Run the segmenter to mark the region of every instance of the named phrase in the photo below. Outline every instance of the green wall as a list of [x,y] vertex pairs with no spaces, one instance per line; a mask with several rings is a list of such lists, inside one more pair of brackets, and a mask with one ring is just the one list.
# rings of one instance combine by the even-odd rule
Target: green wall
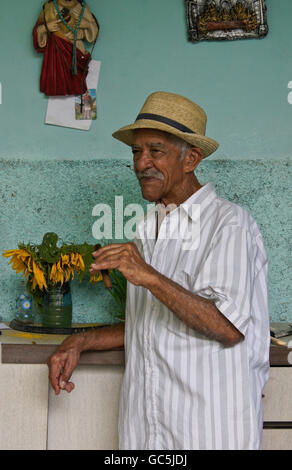
[[[292,0],[267,0],[269,33],[265,39],[191,44],[187,39],[184,1],[180,0],[87,0],[102,28],[92,57],[102,63],[97,94],[98,118],[89,132],[44,125],[47,100],[38,90],[42,57],[33,50],[31,32],[43,3],[36,0],[17,1],[17,15],[14,3],[5,2],[1,7],[0,38],[2,101],[0,105],[0,195],[1,205],[0,228],[0,250],[16,247],[18,241],[40,241],[46,231],[55,231],[65,240],[94,242],[91,231],[93,223],[92,207],[99,202],[114,204],[114,195],[124,195],[125,203],[142,201],[131,167],[131,156],[128,148],[111,137],[113,131],[134,120],[147,95],[153,91],[162,90],[183,94],[203,106],[209,116],[207,134],[221,143],[218,151],[201,164],[197,173],[200,182],[212,181],[218,193],[248,209],[256,219],[263,234],[269,258],[269,282],[270,316],[273,321],[292,321],[292,314],[288,306],[291,301],[291,277],[289,273],[289,241],[291,222],[289,217],[290,157],[292,107],[288,102],[288,82],[292,80],[291,63],[292,41],[290,27]],[[74,319],[80,321],[111,321],[114,304],[100,284],[95,287],[73,283]],[[15,279],[4,258],[0,258],[0,314],[4,320],[14,317],[13,296]]]

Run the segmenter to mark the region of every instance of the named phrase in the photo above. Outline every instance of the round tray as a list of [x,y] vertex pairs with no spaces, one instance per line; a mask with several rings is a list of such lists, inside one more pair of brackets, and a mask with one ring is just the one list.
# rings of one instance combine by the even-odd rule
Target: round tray
[[95,329],[100,328],[107,325],[95,324],[72,324],[72,328],[59,328],[45,327],[41,325],[37,324],[36,325],[30,324],[26,324],[14,319],[9,323],[9,327],[15,330],[26,332],[35,333],[47,334],[68,335],[75,334],[86,331],[91,329]]

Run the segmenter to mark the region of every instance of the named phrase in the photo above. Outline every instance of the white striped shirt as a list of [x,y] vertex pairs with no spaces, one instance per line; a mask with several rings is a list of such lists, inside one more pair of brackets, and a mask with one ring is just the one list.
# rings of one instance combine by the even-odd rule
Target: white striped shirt
[[[155,210],[150,211],[138,226],[136,244],[145,261],[161,273],[197,295],[213,300],[217,307],[244,336],[244,340],[231,347],[227,347],[194,331],[187,326],[148,290],[128,283],[125,334],[126,365],[120,403],[119,429],[120,449],[182,450],[191,449],[255,449],[261,448],[262,422],[262,391],[269,374],[269,321],[267,295],[267,258],[261,234],[253,217],[243,208],[216,195],[211,183],[207,183],[164,219],[161,225],[157,241],[154,236],[156,224]],[[183,233],[178,237],[163,237],[163,229],[179,214],[183,228],[189,222],[199,237],[196,249],[188,250],[183,246]],[[199,231],[197,213],[192,212],[193,207],[200,207]]]

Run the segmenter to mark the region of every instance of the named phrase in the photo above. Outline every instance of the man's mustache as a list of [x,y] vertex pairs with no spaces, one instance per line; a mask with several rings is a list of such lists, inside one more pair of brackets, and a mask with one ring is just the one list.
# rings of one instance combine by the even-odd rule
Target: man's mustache
[[143,171],[138,171],[137,170],[136,175],[139,181],[140,180],[143,178],[155,178],[163,181],[164,180],[164,176],[162,173],[155,169],[150,169],[142,172]]

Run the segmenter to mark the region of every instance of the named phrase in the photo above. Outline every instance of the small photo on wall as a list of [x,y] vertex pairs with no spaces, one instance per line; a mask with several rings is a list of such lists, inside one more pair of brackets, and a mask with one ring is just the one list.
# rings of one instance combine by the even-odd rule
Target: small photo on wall
[[77,95],[75,98],[75,116],[76,120],[96,120],[97,116],[96,93],[96,89],[88,89],[87,92],[82,95]]

